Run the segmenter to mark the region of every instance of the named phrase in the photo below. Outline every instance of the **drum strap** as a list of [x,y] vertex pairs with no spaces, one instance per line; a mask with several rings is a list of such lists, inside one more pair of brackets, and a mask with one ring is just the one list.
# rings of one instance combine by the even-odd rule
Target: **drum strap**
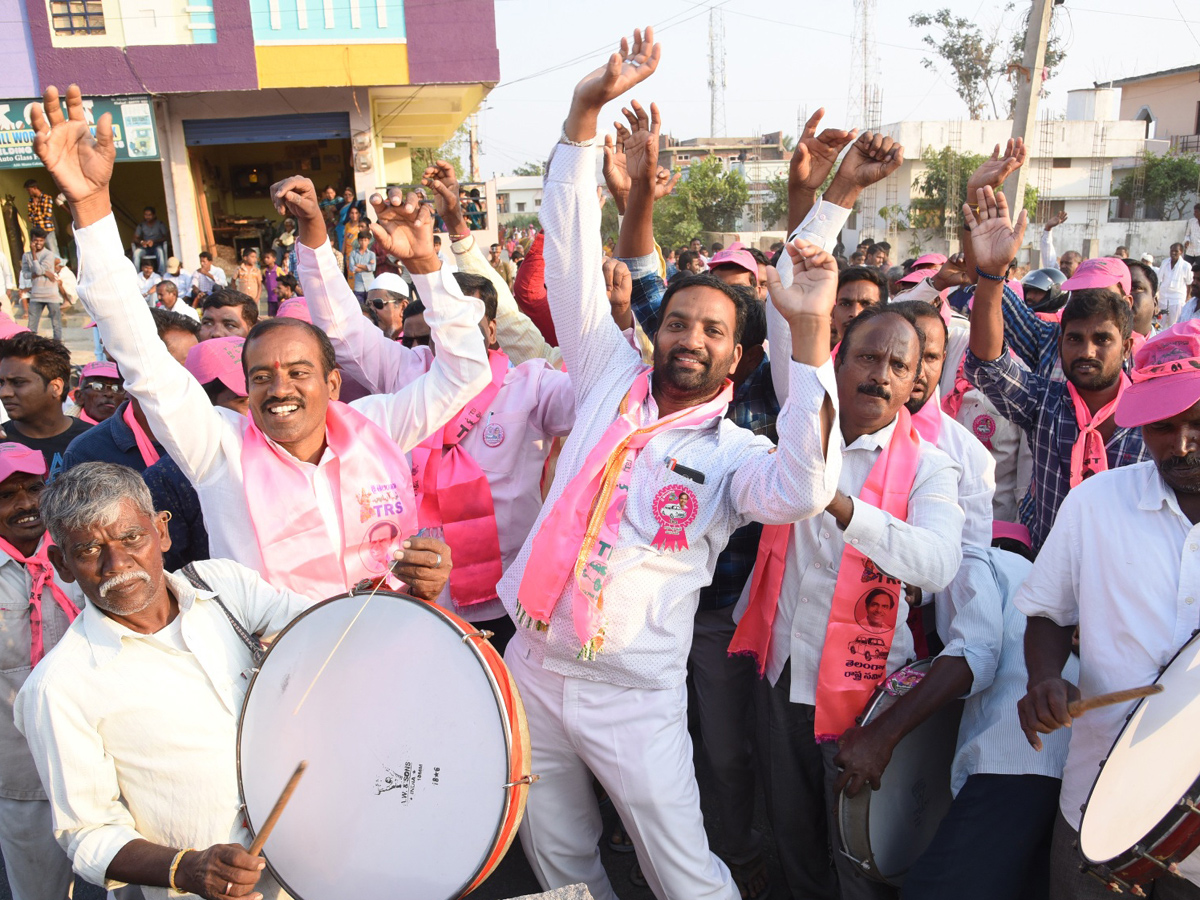
[[198,573],[191,562],[182,569],[184,575],[194,587],[213,594],[212,598],[219,606],[228,619],[239,638],[251,652],[253,660],[256,665],[265,657],[266,651],[258,638],[248,632],[245,628],[232,614],[216,593]]

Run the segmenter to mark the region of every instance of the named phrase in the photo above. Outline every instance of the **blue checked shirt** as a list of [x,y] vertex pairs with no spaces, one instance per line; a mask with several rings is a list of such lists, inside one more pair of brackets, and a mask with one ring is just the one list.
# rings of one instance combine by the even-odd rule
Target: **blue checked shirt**
[[[712,583],[700,591],[699,610],[711,610],[731,606],[737,602],[754,566],[762,530],[762,524],[750,523],[734,531],[716,562]],[[780,407],[773,384],[769,359],[765,358],[741,385],[737,387],[727,417],[739,426],[777,441],[775,426]],[[653,338],[659,326],[659,310],[666,287],[658,271],[658,259],[656,253],[642,257],[622,260],[630,270],[632,281],[631,308],[646,335]]]
[[[1019,505],[1020,520],[1030,529],[1033,549],[1038,551],[1048,536],[1060,505],[1070,489],[1070,461],[1072,449],[1080,434],[1066,380],[1054,380],[1050,375],[1032,372],[1022,361],[1010,355],[1007,347],[994,361],[982,361],[968,349],[965,359],[964,374],[997,408],[1003,415],[1027,433],[1033,457],[1033,475],[1028,492]],[[1105,446],[1109,469],[1126,466],[1149,459],[1139,429],[1117,427]]]

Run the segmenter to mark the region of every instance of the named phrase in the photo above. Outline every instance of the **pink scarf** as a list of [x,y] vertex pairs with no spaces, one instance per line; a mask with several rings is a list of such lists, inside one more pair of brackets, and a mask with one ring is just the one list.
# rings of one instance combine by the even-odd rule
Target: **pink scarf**
[[933,385],[933,396],[929,397],[917,413],[911,416],[913,426],[923,439],[936,446],[941,432],[943,423],[941,405],[936,385]]
[[973,385],[966,379],[964,374],[966,354],[960,362],[956,373],[952,392],[943,399],[941,407],[949,416],[957,421],[965,393],[973,389]]
[[132,403],[127,403],[121,417],[131,429],[134,435],[137,447],[146,467],[150,466],[157,462],[160,457],[150,438],[135,417]]
[[[886,675],[886,661],[895,631],[898,613],[905,603],[900,582],[877,569],[871,561],[847,542],[842,553],[818,674],[815,729],[818,741],[834,740],[853,724],[878,682]],[[764,526],[750,588],[749,605],[728,648],[731,654],[749,654],[756,659],[760,678],[765,671],[786,561],[792,525],[772,526]],[[900,408],[892,437],[874,464],[858,498],[902,520],[906,519],[910,495],[919,460],[919,437],[907,409]],[[889,605],[884,612],[884,621],[873,626],[868,620],[868,602],[885,595]]]
[[460,443],[482,419],[502,386],[509,368],[509,358],[500,351],[489,351],[492,379],[489,385],[460,411],[458,415],[412,451],[414,489],[418,499],[418,522],[421,528],[440,527],[453,552],[454,562],[449,581],[451,598],[460,608],[496,598],[496,586],[503,572],[495,513],[490,486],[485,475],[476,462]]
[[[246,499],[263,562],[262,575],[270,584],[320,599],[336,596],[361,580],[388,574],[394,549],[417,530],[410,467],[403,451],[382,429],[346,404],[331,400],[326,415],[326,441],[335,459],[328,464],[334,495],[340,504],[342,535],[330,535],[315,500],[312,485],[303,464],[268,440],[251,417],[241,453]],[[331,536],[340,544],[336,549],[330,544]]]
[[55,601],[65,614],[69,622],[73,622],[80,610],[54,580],[54,570],[48,556],[48,548],[54,543],[47,532],[33,556],[26,557],[8,542],[0,537],[0,548],[13,559],[24,565],[32,581],[30,597],[31,666],[35,666],[45,655],[42,612],[43,590],[48,587]]
[[603,591],[609,579],[608,564],[617,541],[620,523],[628,493],[628,476],[640,451],[654,436],[679,427],[694,425],[724,414],[732,397],[732,383],[727,380],[716,398],[639,429],[640,413],[650,393],[652,370],[646,369],[637,375],[619,407],[617,419],[608,427],[538,529],[519,589],[517,623],[539,630],[545,630],[570,575],[574,574],[570,588],[574,627],[582,646],[580,658],[593,659],[603,646]]
[[1092,415],[1073,383],[1067,380],[1067,386],[1073,405],[1076,421],[1081,433],[1072,447],[1070,462],[1070,487],[1075,488],[1084,480],[1094,474],[1108,469],[1108,465],[1104,439],[1099,431],[1100,425],[1113,415],[1124,392],[1131,383],[1127,375],[1121,372],[1118,391],[1114,399]]
[[81,406],[78,417],[80,420],[92,425],[99,424],[99,422],[91,417],[86,412]]

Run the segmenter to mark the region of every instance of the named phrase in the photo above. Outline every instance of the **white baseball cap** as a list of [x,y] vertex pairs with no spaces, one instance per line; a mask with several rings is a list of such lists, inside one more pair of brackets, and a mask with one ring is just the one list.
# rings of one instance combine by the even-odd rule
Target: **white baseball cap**
[[375,277],[368,287],[368,292],[375,290],[384,290],[399,294],[406,298],[411,298],[410,289],[407,282],[398,274],[389,272],[384,272]]

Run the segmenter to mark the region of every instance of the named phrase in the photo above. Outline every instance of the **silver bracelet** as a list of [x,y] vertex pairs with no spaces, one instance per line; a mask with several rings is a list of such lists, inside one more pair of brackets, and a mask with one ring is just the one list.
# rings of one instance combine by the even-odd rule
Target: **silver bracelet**
[[568,138],[565,131],[565,120],[560,134],[559,143],[570,146],[584,148],[594,146],[595,138],[590,139],[586,141],[580,142],[573,141]]

